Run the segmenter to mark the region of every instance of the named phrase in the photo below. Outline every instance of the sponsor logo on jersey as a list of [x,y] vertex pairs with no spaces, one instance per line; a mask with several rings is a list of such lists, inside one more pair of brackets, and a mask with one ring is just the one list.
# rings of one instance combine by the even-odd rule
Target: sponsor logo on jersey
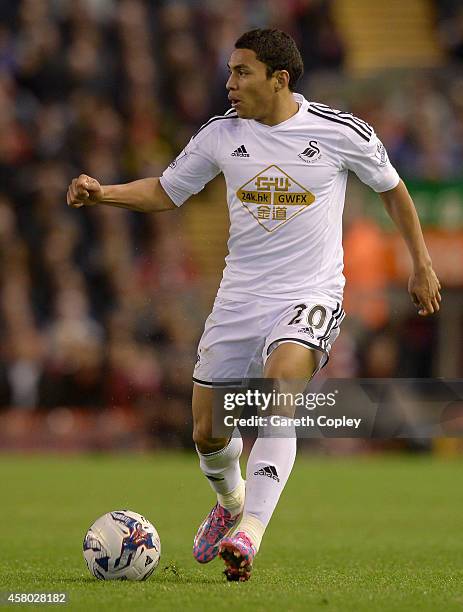
[[271,165],[248,181],[237,190],[236,195],[247,210],[266,231],[272,232],[307,209],[315,200],[315,196],[306,188],[291,177],[284,171],[276,165]]
[[321,152],[317,140],[312,140],[308,142],[309,146],[302,151],[298,156],[305,162],[310,164],[318,160],[321,156]]
[[249,158],[250,156],[246,149],[245,145],[243,144],[232,152],[231,155],[231,156],[236,157],[245,157]]

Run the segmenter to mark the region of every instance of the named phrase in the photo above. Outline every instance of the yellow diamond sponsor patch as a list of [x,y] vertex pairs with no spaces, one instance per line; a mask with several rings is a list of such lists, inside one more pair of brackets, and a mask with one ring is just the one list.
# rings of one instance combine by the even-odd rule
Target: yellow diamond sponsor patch
[[315,196],[308,190],[276,165],[271,165],[251,179],[236,191],[236,195],[248,211],[265,230],[272,232],[288,221],[301,213],[311,204],[315,201]]

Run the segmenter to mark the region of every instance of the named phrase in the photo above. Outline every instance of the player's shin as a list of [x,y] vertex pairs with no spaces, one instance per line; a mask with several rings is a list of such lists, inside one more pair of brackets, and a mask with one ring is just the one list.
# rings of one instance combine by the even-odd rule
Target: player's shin
[[245,494],[245,484],[242,478],[239,460],[242,451],[243,445],[241,437],[237,430],[226,446],[218,451],[205,454],[196,449],[200,460],[200,467],[210,484],[212,488],[217,494],[218,503],[229,511],[232,516],[240,513],[243,507]]

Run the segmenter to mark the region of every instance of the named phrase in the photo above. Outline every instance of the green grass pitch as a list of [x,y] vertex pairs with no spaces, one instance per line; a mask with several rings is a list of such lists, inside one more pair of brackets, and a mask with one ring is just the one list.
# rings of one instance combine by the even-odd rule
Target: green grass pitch
[[[64,608],[75,610],[233,610],[240,611],[278,610],[368,611],[463,610],[463,514],[462,460],[440,460],[427,457],[372,457],[348,459],[311,458],[300,454],[256,560],[252,579],[247,583],[226,583],[220,560],[203,567],[191,558],[192,541],[196,528],[213,503],[212,491],[199,473],[194,454],[169,454],[147,456],[43,457],[0,457],[1,517],[0,592],[68,592],[69,602]],[[147,582],[99,582],[88,574],[81,552],[83,535],[93,520],[109,510],[129,508],[145,515],[156,525],[162,540],[162,558],[158,569]]]

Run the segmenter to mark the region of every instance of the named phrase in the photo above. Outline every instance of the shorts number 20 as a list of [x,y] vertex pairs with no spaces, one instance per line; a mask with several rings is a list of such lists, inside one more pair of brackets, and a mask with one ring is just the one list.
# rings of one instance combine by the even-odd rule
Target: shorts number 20
[[[325,306],[317,305],[312,307],[306,316],[306,320],[307,324],[316,329],[320,329],[323,325],[325,321],[326,317],[326,311]],[[300,323],[304,315],[304,311],[306,311],[308,307],[306,304],[298,304],[293,308],[297,311],[293,318],[289,321],[289,325]]]

